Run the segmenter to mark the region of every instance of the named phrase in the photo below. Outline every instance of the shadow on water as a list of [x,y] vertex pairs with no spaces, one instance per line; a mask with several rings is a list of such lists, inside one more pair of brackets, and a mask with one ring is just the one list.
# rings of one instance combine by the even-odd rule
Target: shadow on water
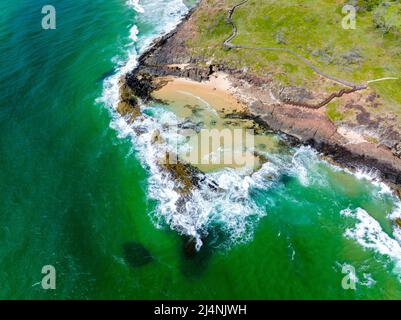
[[184,237],[183,240],[183,248],[181,262],[181,271],[183,275],[189,278],[198,278],[202,277],[207,270],[208,266],[213,255],[215,253],[223,246],[225,241],[229,239],[225,233],[218,226],[208,231],[208,235],[202,239],[203,244],[199,251],[196,248],[196,240],[192,238]]
[[100,83],[104,81],[106,79],[112,76],[116,73],[116,69],[114,68],[109,71],[102,74],[96,81],[96,83]]
[[137,268],[145,265],[153,261],[153,257],[149,251],[140,243],[135,241],[132,241],[128,242],[123,245],[123,249],[124,259],[127,264],[133,268]]
[[279,181],[278,182],[286,186],[288,185],[296,179],[292,176],[284,173],[285,174],[283,174],[279,177]]

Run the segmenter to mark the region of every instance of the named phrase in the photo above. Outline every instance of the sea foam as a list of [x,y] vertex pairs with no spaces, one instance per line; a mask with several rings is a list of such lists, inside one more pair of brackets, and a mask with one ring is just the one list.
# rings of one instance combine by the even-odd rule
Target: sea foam
[[158,205],[153,215],[156,219],[157,225],[162,227],[165,223],[178,233],[195,238],[198,250],[202,245],[202,239],[207,238],[209,227],[217,225],[224,233],[229,241],[222,241],[221,246],[228,246],[233,243],[244,242],[252,239],[254,223],[261,217],[265,215],[265,211],[258,207],[249,194],[253,181],[249,176],[243,175],[241,171],[229,168],[205,174],[206,180],[213,181],[219,186],[220,191],[211,190],[206,183],[199,188],[194,188],[186,198],[184,207],[177,208],[177,200],[181,197],[176,191],[176,183],[169,174],[158,165],[159,155],[164,154],[168,151],[174,151],[174,144],[152,142],[153,133],[157,130],[165,141],[177,141],[185,145],[185,140],[174,130],[168,128],[184,120],[176,117],[174,113],[162,109],[155,106],[150,107],[152,113],[152,117],[146,115],[147,106],[143,106],[143,115],[135,120],[131,126],[134,131],[140,131],[141,135],[131,135],[134,146],[144,167],[148,168],[150,174],[149,181],[149,197],[157,200]]
[[[189,10],[181,0],[162,1],[158,0],[139,1],[130,0],[126,3],[139,14],[138,21],[129,27],[128,44],[123,48],[125,53],[113,58],[117,72],[105,80],[102,96],[96,101],[110,108],[113,119],[110,126],[117,131],[120,138],[130,138],[139,160],[149,173],[148,184],[148,197],[157,200],[158,205],[152,215],[157,228],[167,225],[178,233],[195,238],[198,250],[202,245],[202,240],[212,224],[219,225],[229,239],[229,244],[248,241],[253,238],[254,227],[258,220],[266,214],[265,206],[258,206],[249,194],[255,189],[268,189],[284,172],[297,178],[302,185],[306,187],[316,183],[321,184],[327,180],[313,167],[320,163],[317,151],[309,147],[300,147],[295,149],[295,153],[288,155],[265,154],[269,160],[257,171],[249,176],[238,170],[229,168],[206,174],[207,178],[216,182],[221,189],[220,193],[210,190],[206,185],[192,191],[185,204],[185,208],[178,211],[177,204],[180,195],[176,190],[176,182],[158,165],[159,155],[169,151],[174,151],[175,146],[170,143],[152,144],[153,133],[157,130],[166,142],[177,141],[181,148],[186,148],[176,133],[167,128],[181,121],[174,113],[152,106],[152,116],[147,116],[146,112],[133,123],[129,124],[115,112],[119,99],[119,80],[137,66],[139,54],[148,48],[156,38],[172,30]],[[357,240],[363,245],[388,255],[399,262],[401,249],[398,243],[383,232],[376,221],[360,209],[353,213],[360,222],[355,229],[348,230],[346,235]],[[381,185],[383,192],[388,192],[385,185]],[[359,174],[360,178],[365,178],[366,174]],[[378,179],[369,179],[371,175],[367,178],[376,183]],[[149,106],[142,106],[144,112]],[[142,32],[141,25],[146,32]],[[344,215],[349,214],[344,210]],[[383,243],[390,240],[389,244]]]
[[[242,175],[234,169],[227,169],[207,175],[207,179],[213,179],[224,190],[219,193],[214,192],[206,186],[193,190],[186,202],[184,209],[178,210],[177,201],[180,196],[176,191],[176,183],[158,164],[158,155],[174,150],[174,146],[168,143],[156,144],[152,143],[153,131],[158,130],[166,141],[180,141],[180,137],[166,128],[173,125],[179,121],[173,113],[152,107],[153,117],[143,115],[130,125],[115,112],[119,99],[119,81],[122,76],[136,67],[139,54],[148,48],[151,43],[159,36],[170,31],[177,25],[188,10],[181,0],[171,1],[128,1],[127,4],[141,14],[138,23],[130,27],[130,33],[129,37],[131,41],[127,46],[125,55],[115,57],[113,61],[117,64],[117,73],[105,80],[103,94],[97,101],[104,104],[112,110],[113,121],[110,126],[118,132],[120,138],[131,138],[138,157],[142,164],[150,173],[148,181],[148,197],[157,200],[158,204],[153,216],[156,226],[162,227],[166,224],[178,232],[196,239],[198,250],[202,245],[202,239],[211,223],[220,225],[221,229],[228,235],[230,243],[247,241],[252,238],[253,225],[252,220],[256,220],[264,215],[265,211],[260,209],[249,196],[250,178]],[[141,35],[140,24],[152,27],[152,31]],[[141,135],[136,135],[135,131],[141,131]],[[148,106],[142,106],[144,112]]]
[[[126,3],[140,14],[137,23],[130,26],[129,42],[125,48],[125,54],[118,56],[113,59],[117,66],[117,72],[105,80],[103,94],[97,101],[109,107],[112,112],[113,120],[110,126],[118,132],[121,138],[131,138],[138,157],[142,164],[150,173],[148,181],[148,196],[159,203],[152,215],[155,221],[156,226],[162,226],[166,224],[178,232],[196,239],[198,250],[202,245],[202,240],[211,224],[218,225],[229,238],[229,243],[237,243],[251,240],[253,236],[253,228],[256,222],[267,213],[265,209],[257,205],[252,199],[250,192],[252,188],[268,188],[274,179],[278,178],[281,171],[286,170],[295,165],[294,173],[306,186],[308,182],[307,171],[303,166],[308,156],[312,153],[312,149],[302,147],[293,159],[287,165],[287,159],[276,159],[277,161],[264,164],[262,168],[250,176],[245,174],[239,170],[228,168],[207,174],[206,177],[216,182],[221,189],[220,193],[210,190],[206,185],[194,190],[186,200],[185,208],[178,210],[177,201],[180,196],[176,191],[176,183],[158,164],[158,156],[175,147],[168,143],[156,144],[152,143],[152,136],[155,130],[159,131],[165,141],[181,141],[177,135],[166,128],[180,121],[173,113],[152,107],[153,117],[144,115],[130,125],[115,112],[119,99],[119,81],[121,77],[136,67],[139,54],[148,48],[156,38],[170,31],[177,25],[188,10],[181,0],[163,1],[140,1],[131,0]],[[141,26],[148,30],[146,34],[140,32]],[[265,175],[270,175],[272,179],[264,179]],[[145,111],[148,106],[141,106]],[[142,134],[136,135],[139,130]],[[301,156],[306,153],[306,157]]]
[[341,211],[340,214],[346,217],[356,218],[357,222],[355,226],[346,230],[344,235],[348,238],[355,240],[358,243],[364,248],[373,250],[378,253],[391,259],[394,263],[394,272],[401,276],[401,247],[400,242],[390,236],[383,230],[378,221],[377,221],[366,211],[361,208],[356,208],[354,211],[348,208]]

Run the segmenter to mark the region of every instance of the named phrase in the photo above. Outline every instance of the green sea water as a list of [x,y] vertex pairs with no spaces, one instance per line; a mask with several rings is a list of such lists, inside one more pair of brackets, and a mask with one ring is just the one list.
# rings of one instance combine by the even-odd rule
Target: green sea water
[[[123,0],[2,0],[0,6],[0,299],[220,299],[334,299],[401,298],[401,257],[400,236],[388,215],[396,215],[398,203],[394,196],[382,185],[340,170],[320,160],[315,152],[308,148],[293,149],[289,155],[273,157],[280,171],[272,182],[250,188],[246,198],[258,207],[259,217],[247,219],[242,241],[231,241],[228,246],[220,246],[234,228],[225,228],[226,221],[216,211],[209,227],[223,233],[204,244],[195,258],[184,254],[185,240],[165,223],[156,223],[160,213],[160,201],[151,195],[152,173],[141,155],[141,149],[129,136],[122,134],[115,115],[103,98],[108,82],[135,49],[142,50],[153,37],[167,28],[166,21],[175,22],[181,11],[175,9],[179,1],[142,0],[143,12],[130,6]],[[43,30],[41,8],[48,4],[54,5],[57,13],[57,30]],[[44,290],[41,285],[43,265],[53,265],[57,272],[57,290]],[[356,269],[356,290],[345,290],[342,286],[346,264]],[[139,32],[136,46],[132,44],[132,28],[135,24]]]

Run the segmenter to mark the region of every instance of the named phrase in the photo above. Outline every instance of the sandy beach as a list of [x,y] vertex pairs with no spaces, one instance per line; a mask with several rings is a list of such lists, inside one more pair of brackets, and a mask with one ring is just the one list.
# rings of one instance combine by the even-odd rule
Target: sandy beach
[[217,72],[212,75],[208,81],[199,82],[186,78],[166,77],[158,78],[158,81],[168,82],[158,90],[153,92],[152,96],[157,99],[186,105],[187,104],[191,105],[196,104],[212,108],[216,111],[228,114],[231,113],[244,112],[248,108],[235,97],[235,89],[231,84],[226,74],[222,72]]

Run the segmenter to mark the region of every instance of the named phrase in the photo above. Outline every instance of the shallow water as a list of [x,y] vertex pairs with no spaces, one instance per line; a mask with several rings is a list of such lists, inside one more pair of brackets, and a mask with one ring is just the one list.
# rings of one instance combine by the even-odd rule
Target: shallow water
[[[143,0],[139,8],[135,1],[111,0],[82,1],[58,0],[55,5],[57,12],[57,30],[47,31],[41,29],[41,9],[48,1],[1,1],[0,48],[1,79],[0,96],[0,195],[0,275],[2,299],[29,298],[204,298],[356,298],[401,298],[400,233],[395,232],[388,215],[399,216],[399,203],[384,185],[370,182],[364,174],[353,175],[321,161],[313,150],[305,147],[267,152],[269,161],[252,175],[243,175],[229,168],[208,173],[226,191],[213,194],[206,189],[199,191],[188,205],[189,215],[180,216],[174,209],[174,185],[157,171],[149,144],[150,134],[135,138],[130,127],[112,111],[118,93],[117,76],[135,66],[138,51],[142,50],[159,34],[175,25],[187,9],[180,0]],[[169,226],[194,236],[206,228],[209,232],[198,255],[185,254],[185,240]],[[54,265],[57,271],[57,290],[45,291],[40,286],[42,265]],[[343,265],[352,265],[356,271],[356,290],[344,290],[341,285]],[[160,126],[161,120],[149,115],[146,125],[149,130]],[[176,116],[162,107],[160,113],[168,122]],[[197,228],[191,228],[195,220]]]

